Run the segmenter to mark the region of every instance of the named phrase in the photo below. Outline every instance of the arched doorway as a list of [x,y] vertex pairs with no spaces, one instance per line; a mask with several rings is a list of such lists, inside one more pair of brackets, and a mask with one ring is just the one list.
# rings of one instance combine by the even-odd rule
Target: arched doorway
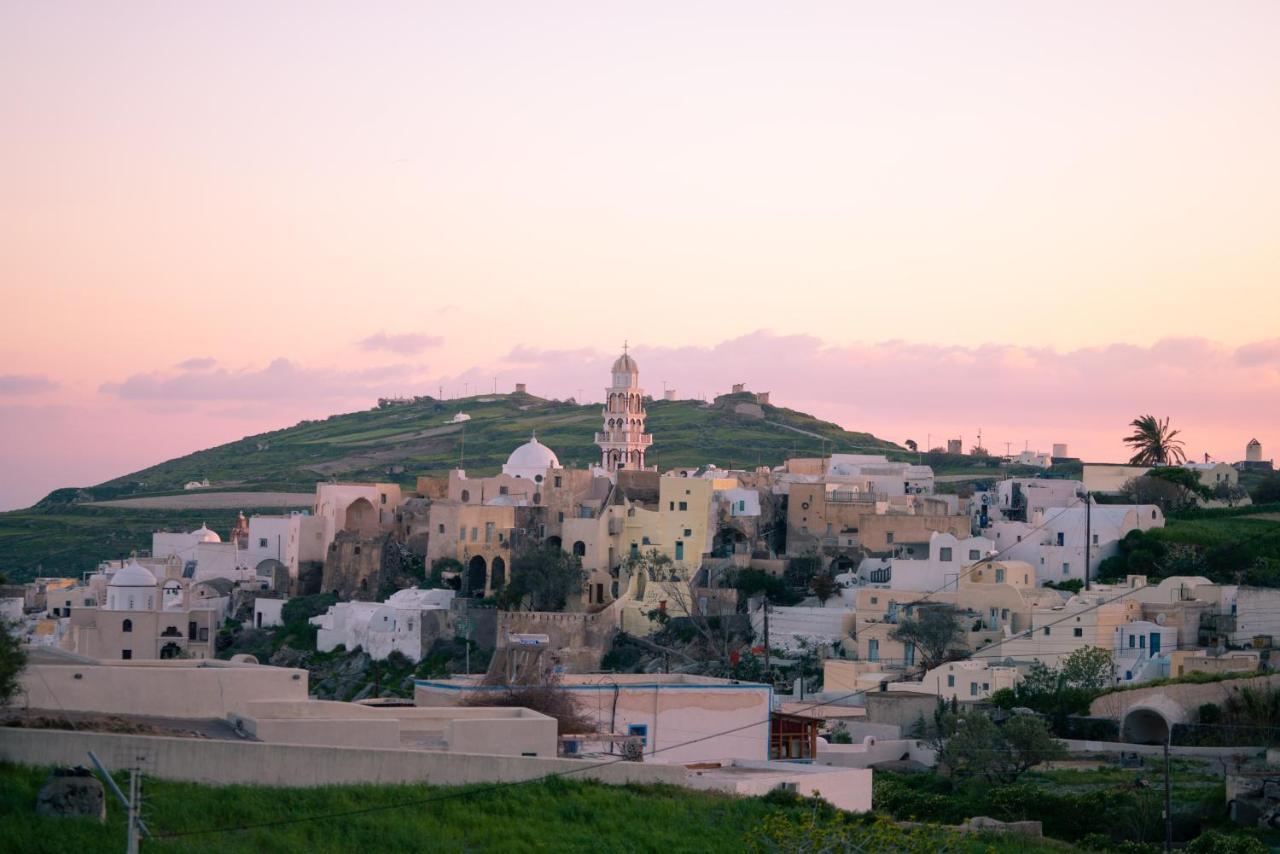
[[377,519],[376,512],[371,502],[364,498],[359,498],[352,502],[346,509],[343,528],[346,531],[356,533],[362,537],[371,537],[377,533]]
[[1127,742],[1139,744],[1163,744],[1169,737],[1172,724],[1159,710],[1147,707],[1137,707],[1132,709],[1125,715],[1122,725],[1122,738]]
[[490,571],[490,587],[495,594],[505,586],[505,562],[502,557],[495,557],[492,561]]
[[487,566],[484,558],[477,554],[469,561],[464,583],[464,595],[484,597]]
[[164,645],[160,651],[160,659],[170,659],[179,658],[182,654],[182,649],[178,644],[170,642]]
[[558,550],[562,549],[562,538],[554,535],[547,538],[545,542],[547,546]]
[[572,554],[580,558],[585,557],[586,551],[586,543],[580,540],[579,541],[575,541],[572,547]]

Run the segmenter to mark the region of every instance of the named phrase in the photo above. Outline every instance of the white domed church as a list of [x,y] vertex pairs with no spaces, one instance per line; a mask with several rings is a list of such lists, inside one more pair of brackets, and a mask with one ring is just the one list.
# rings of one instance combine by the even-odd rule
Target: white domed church
[[502,474],[541,483],[550,468],[560,468],[560,463],[555,453],[547,446],[539,442],[534,434],[528,442],[516,448],[509,456],[502,468]]

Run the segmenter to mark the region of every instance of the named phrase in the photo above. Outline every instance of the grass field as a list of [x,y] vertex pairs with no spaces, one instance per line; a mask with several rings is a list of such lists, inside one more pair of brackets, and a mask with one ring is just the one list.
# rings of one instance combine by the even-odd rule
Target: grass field
[[[362,814],[246,830],[211,833],[144,842],[143,851],[304,852],[404,851],[461,852],[738,852],[744,850],[744,836],[779,811],[799,819],[813,810],[806,804],[775,805],[757,798],[740,798],[671,787],[613,787],[581,781],[556,780],[494,788],[449,789],[420,786],[353,786],[298,789],[235,786],[211,787],[147,779],[144,783],[145,818],[154,834],[181,833],[364,810]],[[125,838],[123,812],[113,800],[108,803],[109,820],[105,827],[84,820],[39,818],[33,813],[36,795],[48,771],[0,763],[0,848],[9,851],[89,854],[121,851]],[[1064,845],[974,836],[947,850],[1004,854],[1070,850]]]

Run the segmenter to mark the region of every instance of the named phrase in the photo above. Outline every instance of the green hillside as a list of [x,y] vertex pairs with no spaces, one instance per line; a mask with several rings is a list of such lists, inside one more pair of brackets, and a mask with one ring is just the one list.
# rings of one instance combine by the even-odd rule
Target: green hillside
[[[340,415],[250,437],[156,465],[90,489],[94,499],[181,490],[183,482],[208,478],[214,488],[310,491],[318,479],[393,479],[410,485],[418,474],[440,473],[459,465],[476,474],[496,473],[510,452],[535,432],[540,441],[554,449],[565,466],[585,466],[599,459],[593,436],[601,423],[601,406],[546,400],[520,393],[441,401],[425,398],[409,404]],[[836,451],[905,451],[894,444],[788,409],[763,405],[763,419],[734,413],[734,406],[753,400],[751,395],[726,396],[707,406],[699,401],[655,401],[648,405],[648,430],[656,436],[649,460],[663,469],[713,462],[722,466],[777,465],[788,455]],[[460,411],[470,416],[470,421],[454,425],[450,419]]]
[[[384,480],[412,486],[418,475],[441,474],[460,464],[472,475],[496,473],[511,451],[534,433],[557,453],[564,466],[585,466],[598,460],[593,437],[601,422],[601,407],[512,394],[443,401],[424,398],[409,404],[331,416],[189,454],[96,486],[56,490],[32,508],[0,514],[0,571],[16,582],[44,575],[77,575],[96,566],[98,561],[150,547],[150,532],[167,527],[189,529],[206,522],[225,535],[234,520],[237,510],[161,510],[103,506],[95,503],[116,499],[181,493],[184,482],[208,478],[212,491],[312,491],[317,480]],[[648,460],[663,469],[712,463],[723,466],[777,465],[789,456],[841,452],[883,452],[905,460],[907,451],[866,433],[851,432],[803,413],[767,405],[755,410],[753,395],[727,395],[708,405],[696,400],[650,402],[647,428],[656,437]],[[458,411],[472,418],[463,424],[449,423]],[[734,409],[745,403],[753,414],[740,414]],[[242,510],[253,512],[251,501]]]

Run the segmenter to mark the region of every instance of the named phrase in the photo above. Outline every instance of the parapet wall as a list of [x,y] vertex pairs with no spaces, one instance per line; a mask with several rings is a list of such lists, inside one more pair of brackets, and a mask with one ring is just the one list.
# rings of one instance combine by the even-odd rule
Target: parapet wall
[[367,783],[425,783],[447,785],[529,781],[552,773],[616,784],[684,784],[687,775],[684,767],[619,761],[605,765],[589,760],[512,756],[498,756],[395,749],[350,748],[42,730],[0,728],[0,759],[35,766],[85,764],[90,749],[112,770],[133,766],[139,756],[142,773],[163,779],[208,784],[247,784],[302,787]]

